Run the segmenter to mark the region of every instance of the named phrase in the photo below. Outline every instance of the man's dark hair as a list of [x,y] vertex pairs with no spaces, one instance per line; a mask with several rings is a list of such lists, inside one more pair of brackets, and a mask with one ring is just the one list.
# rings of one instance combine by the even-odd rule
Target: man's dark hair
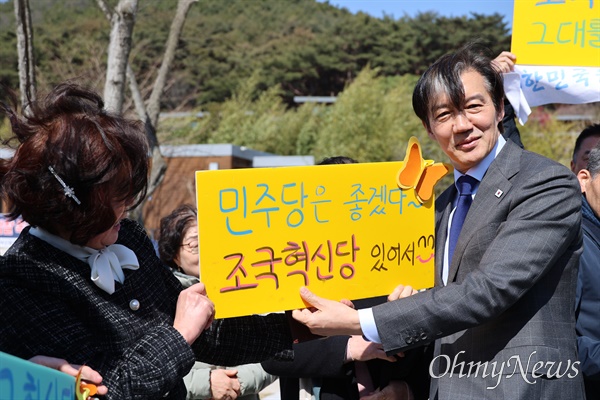
[[586,169],[590,172],[593,179],[600,173],[600,142],[590,151],[589,156],[587,167]]
[[[413,92],[413,108],[417,116],[430,128],[429,113],[431,103],[440,92],[447,94],[452,105],[458,109],[462,108],[465,94],[461,76],[464,72],[474,71],[480,74],[484,79],[487,91],[491,98],[497,112],[503,108],[504,92],[502,74],[493,67],[489,49],[478,44],[468,44],[454,53],[447,54],[441,57],[425,71],[417,83]],[[503,125],[499,122],[499,131],[503,132]]]
[[576,140],[575,145],[573,152],[573,160],[575,163],[577,154],[581,148],[583,141],[589,137],[600,136],[600,124],[593,124],[586,127],[579,135]]
[[318,163],[317,165],[321,165],[340,164],[348,164],[357,163],[359,162],[349,157],[343,156],[335,156],[333,157],[329,157],[325,158]]

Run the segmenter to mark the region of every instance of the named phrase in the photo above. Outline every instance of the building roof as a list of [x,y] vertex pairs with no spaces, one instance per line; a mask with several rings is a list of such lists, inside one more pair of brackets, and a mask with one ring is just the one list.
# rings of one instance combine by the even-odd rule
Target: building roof
[[313,156],[254,156],[252,167],[271,167],[294,166],[310,166],[315,164]]
[[254,157],[261,156],[274,156],[274,154],[250,149],[244,146],[239,146],[231,144],[193,144],[189,145],[161,145],[160,149],[163,156],[171,158],[180,157],[216,157],[231,156],[252,161]]

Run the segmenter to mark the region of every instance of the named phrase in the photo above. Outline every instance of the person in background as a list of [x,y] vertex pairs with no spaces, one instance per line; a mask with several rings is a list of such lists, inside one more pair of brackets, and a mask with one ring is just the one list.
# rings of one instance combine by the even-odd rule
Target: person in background
[[[220,400],[233,399],[258,400],[260,391],[273,382],[277,378],[265,372],[259,363],[241,365],[230,368],[224,368],[196,361],[189,373],[184,377],[188,400],[199,399],[211,399]],[[172,271],[185,289],[199,282],[199,258],[197,213],[195,207],[187,203],[178,207],[160,220],[160,236],[158,242],[159,257]]]
[[[514,109],[506,97],[503,102],[504,110],[504,116],[502,120],[503,129],[502,136],[507,140],[511,140],[516,143],[519,147],[524,148],[520,135],[520,133],[516,125]],[[514,72],[514,66],[517,58],[515,54],[507,51],[504,51],[492,61],[492,66],[499,72],[503,74],[507,73]]]
[[[294,311],[292,316],[318,335],[365,334],[369,340],[382,343],[387,355],[434,343],[434,355],[430,368],[431,376],[430,399],[475,400],[494,398],[505,399],[583,398],[583,382],[576,363],[577,355],[574,302],[579,258],[582,250],[580,189],[574,174],[561,164],[523,149],[502,137],[504,109],[503,79],[483,47],[468,45],[453,53],[442,56],[420,78],[413,93],[413,107],[428,134],[448,156],[454,167],[455,182],[435,201],[436,227],[435,288],[358,312],[337,302],[319,297],[306,288],[299,290],[303,300],[313,307]],[[480,366],[514,369],[517,362],[523,368],[514,374],[482,373]],[[561,364],[561,378],[554,373]]]
[[577,320],[576,324],[579,358],[583,375],[587,399],[600,399],[600,393],[600,142],[584,157],[588,158],[587,166],[578,171],[577,176],[581,186],[582,197],[582,221],[584,249],[579,264],[578,280],[575,307]]
[[571,169],[576,175],[582,169],[586,168],[588,161],[590,151],[600,142],[600,124],[592,124],[583,129],[576,140],[573,152],[573,157],[571,163]]
[[101,96],[79,85],[66,83],[57,86],[46,96],[28,106],[27,116],[15,112],[16,96],[10,92],[12,104],[0,103],[0,111],[8,116],[13,135],[6,143],[16,145],[14,156],[0,160],[0,196],[8,204],[11,218],[21,217],[29,224],[0,260],[0,351],[25,359],[40,355],[66,360],[77,365],[86,365],[99,373],[108,391],[104,400],[140,399],[185,399],[186,391],[183,379],[196,360],[225,365],[259,362],[272,357],[293,358],[291,333],[285,316],[276,315],[242,317],[214,321],[214,305],[208,298],[202,282],[184,290],[170,271],[161,263],[145,230],[136,222],[125,218],[126,212],[144,199],[148,183],[149,149],[142,122],[130,120],[105,110]]

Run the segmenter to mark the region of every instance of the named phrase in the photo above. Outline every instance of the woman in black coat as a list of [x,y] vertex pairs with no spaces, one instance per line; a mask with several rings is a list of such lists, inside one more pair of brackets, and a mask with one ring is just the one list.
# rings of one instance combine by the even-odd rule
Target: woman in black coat
[[291,339],[285,318],[281,315],[257,316],[213,321],[214,308],[201,283],[183,290],[176,278],[158,259],[151,242],[140,224],[124,218],[128,210],[138,205],[145,196],[150,159],[143,124],[105,111],[100,96],[77,85],[63,84],[54,89],[42,102],[31,104],[28,116],[19,116],[6,104],[2,108],[9,118],[18,145],[12,158],[0,161],[0,194],[9,205],[11,218],[21,215],[29,225],[0,261],[0,350],[26,359],[39,355],[61,358],[76,364],[85,364],[99,372],[108,391],[104,399],[185,399],[183,378],[197,359],[213,364],[232,365],[261,361],[274,356],[285,358],[291,356]]

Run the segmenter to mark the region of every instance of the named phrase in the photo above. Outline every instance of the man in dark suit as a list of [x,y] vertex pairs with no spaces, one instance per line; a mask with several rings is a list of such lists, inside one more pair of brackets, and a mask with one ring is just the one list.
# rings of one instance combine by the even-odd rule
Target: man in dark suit
[[[578,281],[576,296],[576,324],[578,344],[579,358],[584,379],[587,400],[600,398],[600,253],[600,142],[585,155],[587,167],[581,169],[577,173],[583,195],[582,203],[582,225],[584,237],[584,250],[580,259]],[[587,128],[584,132],[592,132],[593,127],[600,135],[600,125],[596,124]]]
[[[578,367],[573,304],[576,286],[578,262],[582,248],[580,198],[576,178],[566,167],[539,155],[526,151],[501,136],[504,98],[502,77],[481,49],[469,45],[455,53],[443,56],[430,67],[419,80],[413,94],[413,106],[430,137],[438,143],[454,165],[456,185],[450,187],[436,200],[436,280],[434,289],[358,312],[333,301],[318,297],[303,287],[300,294],[314,309],[295,310],[293,316],[317,334],[326,335],[364,333],[371,341],[380,341],[388,354],[434,342],[434,357],[429,368],[431,378],[430,399],[510,399],[583,398],[583,383]],[[461,185],[465,180],[471,185],[470,189]],[[462,204],[472,202],[469,209]],[[462,225],[458,235],[454,233]]]

